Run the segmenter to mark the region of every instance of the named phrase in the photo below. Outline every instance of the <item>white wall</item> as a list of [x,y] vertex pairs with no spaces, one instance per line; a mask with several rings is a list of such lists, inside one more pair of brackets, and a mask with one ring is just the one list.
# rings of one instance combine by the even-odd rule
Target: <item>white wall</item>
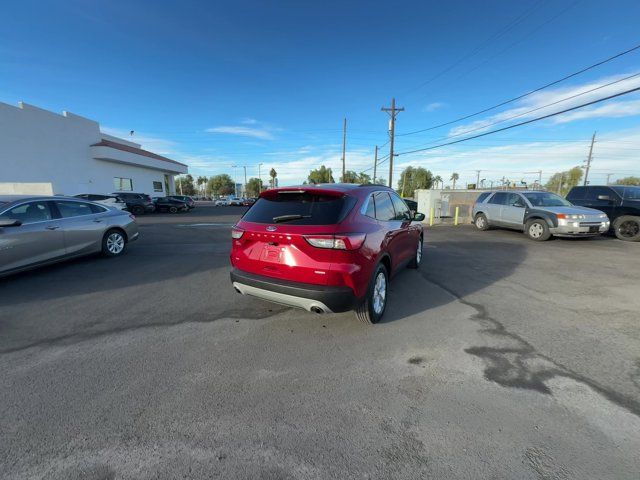
[[53,188],[51,183],[0,183],[0,194],[3,195],[53,195]]
[[153,181],[162,182],[164,188],[164,173],[169,174],[171,187],[174,172],[185,167],[139,155],[127,153],[129,161],[143,166],[94,159],[91,145],[97,143],[103,138],[136,147],[140,146],[129,141],[102,134],[98,122],[66,112],[61,115],[22,103],[17,108],[0,102],[0,183],[51,183],[54,194],[109,193],[114,192],[113,177],[132,178],[134,191],[159,196],[166,193],[153,191]]

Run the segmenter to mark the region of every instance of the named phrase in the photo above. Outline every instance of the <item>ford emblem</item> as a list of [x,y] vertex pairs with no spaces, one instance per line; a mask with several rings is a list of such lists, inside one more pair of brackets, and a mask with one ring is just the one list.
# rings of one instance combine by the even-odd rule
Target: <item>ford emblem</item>
[[266,227],[266,230],[270,232],[273,232],[277,230],[277,228],[278,227],[274,226],[271,225]]

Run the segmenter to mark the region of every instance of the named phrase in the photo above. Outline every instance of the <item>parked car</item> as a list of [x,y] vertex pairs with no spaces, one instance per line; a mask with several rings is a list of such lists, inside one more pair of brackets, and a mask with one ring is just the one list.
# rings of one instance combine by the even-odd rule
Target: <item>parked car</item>
[[187,203],[181,200],[176,199],[172,197],[158,197],[154,198],[155,210],[158,212],[167,212],[171,213],[186,212],[190,210],[190,209]]
[[146,213],[152,213],[155,209],[155,205],[150,196],[143,193],[121,192],[116,192],[111,194],[116,196],[125,202],[127,206],[126,209],[135,215],[142,215]]
[[183,195],[171,195],[166,197],[178,200],[183,202],[187,204],[190,210],[191,209],[195,208],[196,205],[194,200],[192,197]]
[[244,206],[249,206],[253,205],[256,201],[258,199],[254,198],[245,198],[247,199],[243,199],[242,204]]
[[74,197],[83,199],[102,204],[109,207],[118,209],[123,210],[127,208],[126,204],[123,200],[116,196],[112,195],[88,194],[79,194],[74,196]]
[[230,205],[230,201],[228,199],[224,198],[219,198],[221,199],[216,199],[214,202],[214,206],[228,206]]
[[388,286],[390,278],[406,266],[417,268],[421,263],[423,242],[422,213],[412,216],[405,202],[390,188],[375,185],[327,184],[323,185],[278,188],[265,191],[232,229],[231,280],[236,292],[318,313],[327,313],[355,310],[358,318],[365,323],[376,323],[383,317],[387,303]]
[[243,204],[243,199],[237,197],[233,197],[229,199],[229,205],[232,206],[242,206]]
[[478,198],[472,209],[472,219],[477,228],[481,230],[486,230],[492,227],[502,227],[523,231],[531,240],[542,241],[548,240],[552,236],[589,236],[600,235],[608,230],[610,224],[606,214],[598,210],[574,205],[560,196],[550,192],[540,191],[503,191],[483,192]]
[[574,186],[566,198],[574,204],[595,208],[604,211],[610,219],[613,231],[617,238],[626,241],[640,241],[640,186],[592,186]]
[[106,206],[72,197],[44,196],[0,196],[0,277],[16,272],[71,258],[100,252],[107,257],[121,256],[125,251],[128,243],[138,238],[138,227],[132,214],[121,210],[110,209]]

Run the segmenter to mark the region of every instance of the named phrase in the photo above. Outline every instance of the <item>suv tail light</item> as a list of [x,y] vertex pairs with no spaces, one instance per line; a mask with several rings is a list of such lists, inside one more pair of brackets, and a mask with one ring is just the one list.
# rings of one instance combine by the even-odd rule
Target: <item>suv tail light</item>
[[231,235],[233,239],[239,239],[243,236],[244,232],[244,231],[237,228],[232,228]]
[[362,233],[352,233],[350,234],[324,235],[310,235],[304,236],[305,240],[311,245],[317,248],[345,250],[356,250],[360,248],[366,239],[366,234]]

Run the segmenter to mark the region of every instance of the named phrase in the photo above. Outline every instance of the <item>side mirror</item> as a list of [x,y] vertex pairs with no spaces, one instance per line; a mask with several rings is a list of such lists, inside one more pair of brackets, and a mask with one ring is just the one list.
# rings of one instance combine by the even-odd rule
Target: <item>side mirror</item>
[[8,219],[0,219],[0,228],[9,227],[14,227],[22,225],[22,223],[20,220]]
[[598,195],[598,200],[608,201],[612,200],[611,199],[609,195]]
[[415,214],[414,212],[413,219],[415,221],[424,221],[426,217],[425,214],[416,212]]

